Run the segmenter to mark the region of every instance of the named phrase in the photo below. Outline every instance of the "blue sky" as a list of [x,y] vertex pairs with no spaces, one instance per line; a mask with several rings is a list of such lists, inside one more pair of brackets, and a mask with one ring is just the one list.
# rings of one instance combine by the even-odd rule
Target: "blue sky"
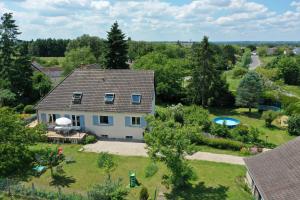
[[105,0],[0,0],[0,14],[7,12],[13,12],[22,33],[21,38],[26,40],[40,38],[75,38],[83,34],[87,34],[99,36],[105,38],[106,32],[114,21],[118,21],[123,31],[134,40],[159,41],[165,41],[187,40],[198,41],[205,35],[209,36],[211,40],[215,41],[266,40],[264,41],[281,40],[300,40],[300,0],[200,0],[196,1],[186,0],[167,0],[163,1],[157,0],[133,0],[129,1]]

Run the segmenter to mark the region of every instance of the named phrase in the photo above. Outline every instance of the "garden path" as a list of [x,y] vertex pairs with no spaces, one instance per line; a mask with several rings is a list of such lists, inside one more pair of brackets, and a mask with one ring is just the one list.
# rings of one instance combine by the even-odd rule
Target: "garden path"
[[[148,157],[145,143],[132,142],[108,141],[98,141],[97,143],[85,145],[83,148],[85,152],[95,152],[97,153],[102,152],[107,152],[113,154],[127,156],[139,156]],[[186,158],[192,160],[202,160],[216,162],[228,163],[230,164],[245,165],[243,158],[244,157],[223,154],[219,154],[204,152],[197,152],[191,156],[187,156]]]

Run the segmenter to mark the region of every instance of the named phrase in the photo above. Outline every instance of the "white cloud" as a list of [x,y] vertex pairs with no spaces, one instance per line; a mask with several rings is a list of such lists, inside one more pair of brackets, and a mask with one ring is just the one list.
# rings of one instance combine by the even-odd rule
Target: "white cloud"
[[204,33],[220,38],[225,37],[232,37],[240,34],[240,37],[249,36],[251,32],[282,31],[284,30],[295,31],[299,29],[300,17],[300,0],[294,1],[290,5],[296,9],[280,13],[272,11],[262,4],[256,3],[251,0],[203,0],[193,1],[179,5],[175,4],[170,1],[148,0],[115,1],[103,0],[25,0],[21,2],[13,4],[5,4],[9,0],[4,0],[0,5],[0,12],[5,12],[9,9],[13,11],[21,30],[24,32],[23,37],[27,39],[39,37],[61,37],[68,38],[77,36],[83,33],[95,34],[105,38],[106,31],[116,19],[125,32],[134,39],[159,40],[163,36],[171,40],[197,38],[200,39]]

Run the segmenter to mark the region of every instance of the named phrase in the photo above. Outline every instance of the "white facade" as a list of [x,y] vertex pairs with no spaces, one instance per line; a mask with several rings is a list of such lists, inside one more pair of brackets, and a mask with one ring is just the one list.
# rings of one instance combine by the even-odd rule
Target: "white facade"
[[[38,110],[38,118],[39,122],[45,122],[45,120],[48,125],[50,116],[48,115],[66,116],[66,115],[72,119],[72,115],[77,116],[83,116],[84,124],[80,124],[84,131],[93,133],[99,137],[103,137],[111,139],[126,139],[143,140],[143,135],[145,127],[144,123],[144,119],[147,114],[133,113],[116,113],[102,112],[100,113],[94,112],[67,111],[43,110]],[[112,124],[95,124],[94,120],[95,116],[99,117],[102,116],[108,116],[112,117]],[[126,124],[126,117],[140,117],[140,125],[132,125],[131,122]],[[42,114],[44,116],[44,120],[43,118]]]

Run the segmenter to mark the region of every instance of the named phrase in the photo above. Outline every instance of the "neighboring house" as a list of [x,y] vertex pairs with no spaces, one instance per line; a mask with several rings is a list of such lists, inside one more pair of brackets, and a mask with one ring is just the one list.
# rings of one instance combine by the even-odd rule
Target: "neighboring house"
[[267,55],[272,56],[270,55],[274,55],[277,51],[277,48],[275,47],[271,47],[273,48],[268,48],[267,51]]
[[296,55],[300,55],[300,47],[295,48],[293,50],[293,54]]
[[51,80],[54,85],[56,85],[61,81],[63,70],[62,68],[57,66],[49,67],[44,67],[42,66],[38,63],[34,61],[31,64],[32,68],[36,71],[38,71],[48,76]]
[[257,200],[300,200],[300,137],[299,137],[279,147],[256,156],[244,159],[248,170],[247,175],[247,181],[250,187],[252,192]]
[[49,125],[53,125],[56,119],[62,116],[69,117],[72,121],[72,125],[79,127],[84,131],[93,133],[100,137],[106,138],[131,139],[142,140],[144,131],[146,125],[145,116],[149,114],[154,114],[155,106],[154,71],[134,70],[115,70],[85,69],[81,68],[75,70],[70,74],[46,96],[36,105],[39,122],[43,122]]

